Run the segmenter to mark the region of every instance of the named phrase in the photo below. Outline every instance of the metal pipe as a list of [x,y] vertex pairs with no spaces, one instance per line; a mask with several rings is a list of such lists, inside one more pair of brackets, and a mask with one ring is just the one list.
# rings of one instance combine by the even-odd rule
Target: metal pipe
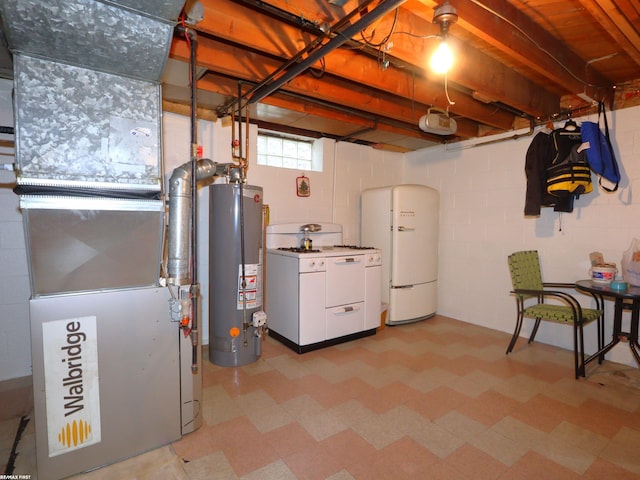
[[271,83],[262,86],[256,89],[249,100],[249,103],[256,103],[268,96],[295,77],[310,67],[317,61],[346,42],[352,37],[363,30],[372,23],[390,11],[404,3],[407,0],[390,0],[380,4],[368,14],[362,17],[356,22],[338,34],[322,47],[312,53],[303,61],[297,64]]
[[[190,290],[191,306],[191,325],[189,333],[191,338],[192,346],[192,363],[191,368],[193,373],[196,373],[198,369],[198,302],[199,293],[198,288],[197,261],[197,192],[196,181],[191,181],[191,244],[190,267],[192,281]],[[197,34],[193,29],[189,29],[186,33],[190,40],[190,76],[191,98],[191,173],[192,179],[197,178],[198,149],[197,142],[197,85],[196,87],[197,65],[196,53],[197,45]]]
[[239,181],[239,214],[240,236],[241,269],[242,304],[243,316],[243,343],[245,347],[248,345],[248,341],[247,337],[249,325],[247,318],[246,283],[246,272],[245,241],[244,204],[243,181]]
[[245,143],[244,158],[242,166],[242,181],[245,182],[247,178],[247,173],[249,165],[249,115],[250,108],[247,105],[245,108],[246,115],[245,120]]
[[445,144],[445,151],[454,151],[463,150],[468,148],[472,148],[478,146],[483,146],[492,144],[499,143],[510,140],[515,140],[519,139],[523,137],[532,136],[535,131],[535,124],[534,120],[531,116],[529,119],[530,124],[529,129],[527,132],[519,134],[514,134],[510,136],[487,140],[478,142],[463,146],[459,148],[449,148]]
[[[408,130],[412,130],[424,136],[431,136],[436,137],[436,135],[430,135],[422,131],[418,128],[417,123],[409,123],[389,118],[380,118],[366,112],[360,111],[354,108],[339,105],[319,99],[310,97],[302,94],[287,91],[286,95],[302,101],[311,101],[322,106],[362,118],[377,124],[382,124]],[[245,83],[249,83],[248,81],[244,81]],[[338,139],[337,137],[333,139]]]
[[[271,81],[281,73],[291,66],[297,64],[303,57],[307,53],[315,48],[326,38],[330,37],[335,29],[340,28],[343,24],[348,22],[352,17],[366,9],[372,3],[377,0],[367,0],[359,5],[345,16],[340,19],[330,28],[326,29],[319,27],[314,29],[313,33],[319,36],[305,46],[302,50],[298,51],[293,57],[279,67],[259,83],[252,86],[242,97],[248,97],[257,89]],[[249,0],[239,0],[238,3],[248,6],[250,8],[259,4],[260,8],[268,10],[271,14],[282,20],[286,20],[290,19],[291,14],[276,8],[263,2],[257,2]],[[221,116],[227,112],[235,103],[235,99],[229,102],[218,109]],[[309,24],[304,17],[298,16],[295,19],[311,28],[312,24]],[[241,98],[239,92],[239,99]]]
[[243,82],[239,81],[237,87],[238,95],[237,99],[239,124],[238,127],[238,145],[239,151],[238,156],[241,160],[243,158],[242,139],[242,102],[241,104],[242,96],[242,83]]
[[[194,280],[190,266],[190,248],[189,239],[192,205],[193,170],[192,172],[193,161],[190,161],[174,169],[169,184],[169,218],[168,241],[168,260],[167,265],[168,283],[177,286],[190,284]],[[225,175],[229,164],[218,164],[209,159],[201,159],[196,162],[196,181]]]

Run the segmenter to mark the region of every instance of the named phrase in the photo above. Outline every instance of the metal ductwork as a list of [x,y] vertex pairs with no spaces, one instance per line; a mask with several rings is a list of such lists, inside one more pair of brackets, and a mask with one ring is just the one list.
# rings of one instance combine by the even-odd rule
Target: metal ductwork
[[[174,315],[174,291],[162,285],[160,277],[166,219],[161,121],[162,117],[160,81],[183,0],[0,0],[0,16],[14,62],[14,91],[16,150],[16,187],[24,220],[32,295],[29,301],[37,471],[40,480],[55,480],[110,464],[167,444],[201,427],[202,374],[192,366],[202,360],[197,336],[181,333],[195,330]],[[173,191],[189,191],[191,176],[178,170]],[[215,176],[215,163],[203,160],[197,177]],[[187,213],[192,201],[176,194],[175,202],[187,201]],[[74,386],[67,382],[73,366]]]
[[[187,285],[192,282],[189,263],[191,210],[192,204],[191,194],[192,190],[192,162],[188,162],[174,169],[169,184],[169,209],[168,254],[167,272],[169,284],[178,286]],[[196,182],[211,179],[215,177],[224,175],[228,168],[229,164],[219,164],[209,159],[199,159],[196,164]]]

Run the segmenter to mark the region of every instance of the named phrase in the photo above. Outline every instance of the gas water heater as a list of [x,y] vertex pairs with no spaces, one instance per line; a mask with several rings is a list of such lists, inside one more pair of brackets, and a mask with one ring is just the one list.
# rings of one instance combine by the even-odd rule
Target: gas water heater
[[262,290],[262,237],[262,187],[246,185],[239,183],[216,184],[210,185],[209,254],[210,261],[209,302],[209,360],[219,366],[242,366],[258,360],[261,354],[262,335],[266,322],[266,315],[262,310],[263,299]]

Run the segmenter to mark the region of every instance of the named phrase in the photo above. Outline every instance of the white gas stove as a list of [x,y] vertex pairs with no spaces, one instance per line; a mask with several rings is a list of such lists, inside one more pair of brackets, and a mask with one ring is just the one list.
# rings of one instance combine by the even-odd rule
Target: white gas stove
[[376,248],[342,244],[342,226],[335,224],[278,224],[267,226],[266,241],[267,248],[265,298],[265,309],[269,318],[269,334],[299,353],[374,334],[380,325],[381,289],[381,251]]

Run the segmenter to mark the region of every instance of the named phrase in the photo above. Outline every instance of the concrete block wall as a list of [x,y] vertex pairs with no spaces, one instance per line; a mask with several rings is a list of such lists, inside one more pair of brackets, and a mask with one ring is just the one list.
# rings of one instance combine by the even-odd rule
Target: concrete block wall
[[[441,192],[441,215],[439,267],[439,313],[472,323],[511,333],[515,324],[515,302],[509,293],[511,286],[506,257],[516,250],[537,249],[541,256],[543,276],[547,281],[570,282],[589,277],[589,252],[602,251],[606,260],[620,264],[621,257],[635,236],[640,238],[640,196],[633,190],[640,188],[640,165],[637,161],[640,151],[640,106],[608,113],[610,130],[623,177],[618,192],[606,193],[594,184],[594,191],[576,200],[573,213],[559,213],[544,207],[539,217],[524,217],[526,181],[524,170],[525,156],[533,135],[483,146],[474,141],[422,150],[405,155],[404,181],[427,184]],[[546,322],[539,332],[536,340],[572,349],[572,329]],[[626,344],[619,344],[608,357],[613,360],[635,366]],[[587,351],[595,351],[595,325],[590,325],[587,336]],[[597,115],[574,119],[579,123],[584,120],[597,121]],[[530,332],[531,322],[524,322],[523,335]],[[607,318],[611,317],[613,305],[607,301]],[[578,295],[586,306],[590,304],[589,297]]]
[[[12,192],[15,182],[15,174],[10,170],[3,169],[14,162],[14,150],[10,145],[13,141],[13,135],[0,134],[0,189],[0,381],[20,377],[31,375],[30,339],[28,304],[30,293],[24,232],[22,218],[19,209],[18,196]],[[0,79],[0,126],[14,126],[11,96],[13,85],[12,80]]]
[[360,227],[361,197],[362,191],[366,189],[398,184],[402,183],[402,167],[404,154],[396,152],[388,152],[351,143],[341,142],[336,144],[335,207],[335,223],[343,225],[343,239],[345,244],[360,244]]

